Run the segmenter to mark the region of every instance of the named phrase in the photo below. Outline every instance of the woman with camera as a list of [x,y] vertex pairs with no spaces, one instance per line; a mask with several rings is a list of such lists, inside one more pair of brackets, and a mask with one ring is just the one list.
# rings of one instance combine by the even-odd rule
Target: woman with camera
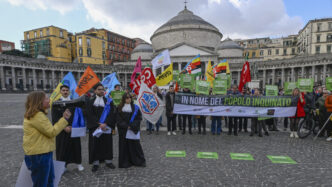
[[23,139],[23,147],[25,155],[25,161],[27,168],[31,171],[31,175],[34,187],[39,186],[53,186],[54,175],[53,156],[53,152],[55,149],[55,138],[68,124],[68,119],[70,118],[71,114],[69,110],[67,110],[63,113],[63,117],[59,119],[59,121],[53,125],[50,121],[47,116],[47,111],[50,106],[50,100],[43,91],[37,91],[29,94],[26,101],[25,106],[26,110],[24,116],[23,128],[24,132]]

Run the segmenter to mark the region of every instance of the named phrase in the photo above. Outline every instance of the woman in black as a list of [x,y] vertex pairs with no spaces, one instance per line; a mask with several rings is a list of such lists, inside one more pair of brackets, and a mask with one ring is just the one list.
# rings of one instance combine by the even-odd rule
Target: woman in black
[[117,112],[117,124],[119,136],[119,168],[127,168],[133,166],[138,166],[145,167],[146,163],[143,151],[140,142],[139,138],[136,137],[135,139],[127,137],[127,133],[132,133],[135,137],[140,131],[141,113],[138,106],[133,104],[132,98],[130,94],[126,93],[122,96],[122,100],[118,107]]

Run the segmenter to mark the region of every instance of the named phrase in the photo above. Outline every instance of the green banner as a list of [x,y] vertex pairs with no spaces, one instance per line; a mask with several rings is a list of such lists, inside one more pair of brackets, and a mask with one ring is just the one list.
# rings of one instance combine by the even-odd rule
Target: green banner
[[297,87],[297,83],[295,82],[285,82],[284,85],[284,95],[292,95],[293,90]]
[[222,73],[220,74],[216,74],[216,76],[215,80],[227,80],[227,88],[228,90],[231,86],[231,75],[230,74]]
[[197,82],[196,80],[196,93],[199,94],[209,95],[210,85],[210,83],[206,81],[202,81],[198,80]]
[[167,151],[166,153],[166,157],[186,157],[186,152],[184,151]]
[[313,86],[314,82],[313,79],[298,79],[297,86],[300,90],[302,92],[312,92],[313,90]]
[[266,90],[265,88],[266,96],[278,96],[278,86],[274,85],[266,85]]
[[218,154],[215,152],[198,152],[197,154],[197,158],[201,158],[212,159],[218,159]]
[[187,74],[181,74],[180,78],[181,77],[180,85],[182,89],[185,88],[189,88],[191,90],[194,88],[195,84],[195,76]]
[[179,75],[180,71],[178,70],[173,70],[173,81],[179,81]]
[[213,82],[213,94],[224,95],[226,95],[227,91],[228,81],[225,79],[215,79]]
[[251,154],[247,153],[230,153],[231,159],[234,160],[254,160],[253,156]]
[[332,91],[332,77],[327,77],[326,80],[326,88],[328,91]]
[[297,162],[290,158],[291,157],[285,156],[277,156],[267,155],[267,156],[271,161],[272,163],[283,164],[296,164]]
[[112,99],[115,106],[118,106],[120,104],[122,97],[125,92],[123,91],[112,91],[111,94]]

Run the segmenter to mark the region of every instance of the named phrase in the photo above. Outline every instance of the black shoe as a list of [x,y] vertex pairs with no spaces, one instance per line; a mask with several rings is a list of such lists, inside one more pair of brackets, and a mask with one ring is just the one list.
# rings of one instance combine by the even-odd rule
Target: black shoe
[[263,133],[267,136],[269,136],[269,133],[267,132]]
[[190,130],[189,134],[192,135],[192,132]]
[[253,136],[254,134],[255,133],[250,133],[250,136]]
[[115,169],[115,166],[111,163],[107,163],[106,165],[108,168]]
[[182,134],[183,135],[186,133],[183,131]]
[[238,132],[242,132],[242,128],[241,130],[240,128]]
[[244,132],[247,133],[249,131],[245,129]]
[[263,137],[263,135],[261,134],[258,135],[259,137]]
[[91,170],[92,172],[96,172],[98,170],[99,166],[100,165],[93,165],[92,169]]
[[198,133],[199,134],[201,134],[200,130]]
[[146,163],[144,163],[139,167],[146,167]]

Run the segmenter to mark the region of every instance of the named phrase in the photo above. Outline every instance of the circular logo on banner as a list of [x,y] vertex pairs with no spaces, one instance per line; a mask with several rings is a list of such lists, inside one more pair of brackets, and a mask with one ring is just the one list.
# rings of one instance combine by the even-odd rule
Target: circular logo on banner
[[159,106],[159,103],[157,97],[156,99],[156,95],[151,92],[144,91],[142,95],[138,100],[139,103],[141,108],[142,112],[146,114],[153,115],[153,114]]

